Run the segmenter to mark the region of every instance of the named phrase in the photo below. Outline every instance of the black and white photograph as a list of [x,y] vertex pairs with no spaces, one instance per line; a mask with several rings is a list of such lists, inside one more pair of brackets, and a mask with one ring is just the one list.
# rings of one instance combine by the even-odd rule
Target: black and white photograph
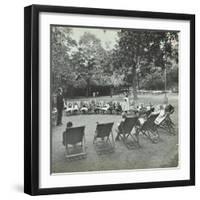
[[92,8],[33,5],[25,8],[25,117],[28,121],[25,125],[24,144],[25,151],[24,172],[25,193],[35,195],[120,190],[178,186],[195,185],[195,121],[194,117],[195,103],[194,41],[195,15],[186,14],[166,13]]
[[137,170],[163,170],[171,168],[179,168],[179,52],[179,30],[165,30],[104,27],[74,26],[60,24],[50,24],[50,31],[50,100],[50,124],[51,128],[50,173],[55,174],[63,173],[94,172],[118,171]]
[[200,186],[200,176],[198,176],[200,165],[200,133],[200,122],[200,103],[200,80],[198,76],[200,72],[200,60],[194,56],[200,54],[200,45],[196,45],[200,31],[200,23],[196,23],[196,19],[200,19],[200,12],[199,1],[195,0],[185,1],[171,0],[165,1],[155,0],[151,1],[145,0],[136,1],[128,0],[121,1],[109,0],[96,1],[92,0],[59,0],[43,1],[8,0],[1,3],[1,71],[0,75],[1,107],[1,163],[0,167],[1,177],[0,185],[1,191],[0,199],[31,200],[35,195],[37,200],[51,199],[86,200],[126,199],[151,200],[165,200],[174,199],[179,200],[198,199]]

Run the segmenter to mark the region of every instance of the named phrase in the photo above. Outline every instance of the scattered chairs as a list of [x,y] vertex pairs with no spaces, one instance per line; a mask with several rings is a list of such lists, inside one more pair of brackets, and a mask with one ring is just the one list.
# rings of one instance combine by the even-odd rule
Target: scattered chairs
[[[138,111],[137,116],[133,117],[128,117],[122,122],[120,124],[117,131],[119,137],[128,149],[135,149],[136,147],[140,147],[139,140],[139,134],[142,133],[146,137],[153,143],[158,143],[160,140],[160,136],[158,130],[160,128],[171,134],[175,134],[175,125],[171,120],[170,116],[174,111],[174,106],[170,106],[173,108],[166,110],[163,115],[158,112],[154,112],[154,108],[150,107],[149,109],[143,110]],[[65,157],[72,160],[77,159],[86,158],[85,135],[85,125],[80,127],[67,128],[63,135],[63,144],[66,149]],[[105,123],[101,124],[97,123],[95,134],[93,141],[94,146],[97,154],[111,153],[115,151],[115,143],[113,134],[112,130],[114,122],[110,123]],[[119,103],[115,104],[110,103],[109,106],[104,106],[105,110],[103,111],[112,113],[112,111],[120,105]],[[98,113],[102,111],[101,107],[97,103],[97,107],[93,107],[96,106],[92,104],[92,108],[90,112]],[[83,104],[81,112],[84,113],[88,113],[88,106],[85,104]],[[76,102],[72,108],[75,108],[76,112],[79,112],[79,106]],[[54,109],[51,116],[53,120],[58,112]],[[139,123],[141,118],[145,120],[141,123]],[[160,115],[163,119],[159,118]],[[109,109],[113,109],[110,112]],[[159,123],[156,122],[159,121]]]
[[110,153],[114,152],[115,146],[115,144],[112,129],[114,123],[113,122],[111,123],[97,124],[94,138],[93,143],[95,145],[95,149],[98,155],[99,154]]
[[[137,133],[137,128],[136,128],[138,121],[138,117],[127,117],[123,123],[122,121],[118,128],[118,135],[120,140],[121,138],[123,142],[128,149],[132,149],[136,147],[135,146],[139,147],[140,145],[139,146],[139,142],[138,138],[136,141],[135,134],[138,134]],[[135,126],[135,133],[134,135],[132,131]]]
[[85,126],[80,126],[82,127],[77,127],[67,128],[65,132],[63,132],[63,145],[64,145],[66,149],[66,153],[65,157],[69,159],[79,159],[86,158],[86,154],[85,139],[85,134],[84,129],[85,131]]

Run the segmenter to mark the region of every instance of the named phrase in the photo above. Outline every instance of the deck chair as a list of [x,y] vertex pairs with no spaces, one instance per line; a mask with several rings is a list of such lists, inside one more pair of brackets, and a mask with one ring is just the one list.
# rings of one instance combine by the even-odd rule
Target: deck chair
[[65,157],[72,160],[86,158],[86,153],[85,140],[85,136],[84,129],[85,131],[85,126],[80,126],[82,127],[77,127],[67,128],[65,132],[63,134],[63,144],[65,147],[66,151],[65,153]]
[[128,149],[134,149],[137,145],[137,147],[141,147],[140,146],[138,138],[136,141],[135,135],[132,132],[133,128],[135,127],[136,132],[135,132],[137,135],[137,129],[136,127],[138,123],[138,117],[128,117],[128,119],[127,117],[123,123],[122,121],[118,130],[119,137],[123,142]]
[[173,113],[167,113],[165,117],[160,123],[159,125],[158,123],[158,128],[160,128],[167,132],[168,133],[172,134],[170,135],[175,135],[175,125],[172,121],[170,117],[170,115]]
[[101,154],[111,153],[114,152],[115,146],[115,144],[112,129],[114,123],[113,122],[111,123],[97,124],[94,138],[93,143],[95,147],[96,152],[100,155]]
[[172,134],[170,135],[175,135],[175,125],[172,121],[170,117],[174,112],[175,110],[175,108],[170,104],[166,106],[165,109],[166,115],[164,119],[159,123],[159,128],[160,128],[166,131],[166,132]]
[[159,114],[154,114],[150,115],[144,123],[139,129],[139,133],[140,132],[144,135],[154,143],[158,143],[160,138],[158,131],[157,126],[154,122],[156,118],[157,118]]

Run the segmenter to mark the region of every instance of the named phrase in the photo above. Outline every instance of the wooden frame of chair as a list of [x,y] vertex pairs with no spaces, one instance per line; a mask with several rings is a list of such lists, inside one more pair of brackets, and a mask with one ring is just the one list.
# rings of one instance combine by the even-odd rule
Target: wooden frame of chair
[[167,113],[167,114],[164,120],[160,123],[158,127],[168,132],[169,133],[171,134],[169,135],[175,135],[175,125],[172,121],[170,117],[170,115],[173,113]]
[[[113,134],[112,129],[114,122],[110,122],[112,123],[107,123],[97,124],[93,141],[94,146],[95,144],[95,149],[98,154],[109,153],[110,153],[114,152],[115,148],[115,143]],[[98,141],[98,139],[101,139],[101,141]],[[111,135],[111,140],[110,138]]]
[[[65,157],[69,159],[73,159],[80,158],[78,159],[85,158],[87,154],[86,152],[85,139],[85,134],[84,129],[85,131],[85,126],[80,126],[82,127],[77,127],[67,128],[66,130],[63,134],[63,144],[65,147],[66,148]],[[76,152],[76,150],[78,150],[77,147],[80,147],[80,151]],[[68,146],[71,145],[72,147]],[[78,146],[76,145],[79,144]],[[74,150],[75,152],[73,152]]]
[[[145,121],[143,125],[139,128],[139,132],[140,132],[144,135],[149,139],[153,142],[151,143],[158,143],[160,139],[160,136],[158,131],[157,126],[154,122],[156,118],[157,118],[159,114],[154,114],[150,115],[147,119],[147,121]],[[156,136],[154,137],[151,136]]]
[[[123,142],[128,149],[134,149],[137,144],[137,147],[140,147],[139,140],[136,141],[136,138],[133,136],[132,131],[135,126],[136,130],[135,128],[136,134],[137,136],[138,132],[137,134],[137,129],[136,127],[138,122],[138,117],[127,117],[123,123],[122,121],[121,128],[121,132],[119,132],[119,138],[122,139]],[[131,137],[132,141],[128,141],[128,138]]]

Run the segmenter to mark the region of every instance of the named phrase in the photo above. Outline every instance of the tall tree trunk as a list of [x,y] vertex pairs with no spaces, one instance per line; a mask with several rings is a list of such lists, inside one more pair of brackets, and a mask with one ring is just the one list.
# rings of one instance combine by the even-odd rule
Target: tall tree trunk
[[86,97],[89,97],[90,89],[90,78],[88,78],[87,80],[87,84],[86,88],[87,86],[86,91]]
[[133,92],[134,99],[137,100],[138,99],[137,92],[137,81],[136,70],[136,66],[138,65],[134,64],[132,68],[132,72],[133,80],[132,82]]
[[140,79],[138,73],[137,76],[137,89],[140,90]]

